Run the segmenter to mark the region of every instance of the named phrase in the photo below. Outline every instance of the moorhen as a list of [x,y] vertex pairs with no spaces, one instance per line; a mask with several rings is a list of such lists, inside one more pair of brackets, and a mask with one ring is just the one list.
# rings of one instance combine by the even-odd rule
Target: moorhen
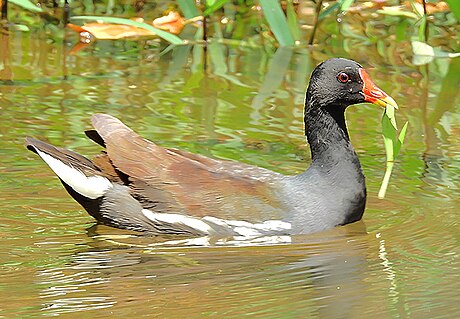
[[318,65],[312,73],[305,100],[305,133],[311,149],[312,163],[306,171],[296,176],[288,176],[243,163],[214,159],[180,150],[163,148],[141,137],[116,118],[105,114],[96,114],[91,117],[94,130],[87,131],[85,135],[106,149],[92,160],[66,149],[58,148],[33,138],[26,138],[27,148],[40,156],[57,175],[68,192],[92,216],[99,222],[105,225],[157,235],[172,234],[190,236],[245,237],[270,236],[313,233],[360,220],[364,212],[366,201],[365,180],[359,160],[350,142],[344,115],[345,109],[350,105],[367,101],[383,107],[390,105],[397,108],[396,102],[374,84],[364,69],[356,62],[340,58],[332,58]]

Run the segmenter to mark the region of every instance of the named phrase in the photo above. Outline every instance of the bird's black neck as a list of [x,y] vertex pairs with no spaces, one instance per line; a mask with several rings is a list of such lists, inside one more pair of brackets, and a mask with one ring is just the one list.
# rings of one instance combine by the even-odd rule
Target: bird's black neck
[[310,146],[312,158],[312,165],[329,170],[335,166],[350,165],[361,171],[359,161],[350,142],[345,120],[344,108],[333,106],[322,106],[324,107],[307,106],[305,112],[305,133]]
[[[307,106],[305,112],[306,135],[310,146],[312,157],[312,162],[309,168],[302,174],[300,178],[315,176],[315,182],[320,192],[328,193],[333,196],[324,196],[326,202],[321,204],[325,207],[329,207],[331,212],[334,210],[330,203],[334,201],[341,204],[338,214],[337,220],[344,219],[337,224],[346,224],[360,219],[364,211],[366,199],[366,191],[365,180],[359,160],[350,142],[347,130],[344,113],[344,109],[336,106],[310,107]],[[321,196],[316,196],[315,199],[322,198]]]

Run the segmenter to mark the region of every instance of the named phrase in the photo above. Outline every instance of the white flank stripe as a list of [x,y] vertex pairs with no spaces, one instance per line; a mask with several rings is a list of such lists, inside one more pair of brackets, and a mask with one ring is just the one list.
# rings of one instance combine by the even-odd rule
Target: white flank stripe
[[142,212],[146,217],[153,221],[156,221],[161,223],[174,224],[181,224],[197,230],[206,234],[208,234],[212,229],[208,224],[199,219],[183,215],[177,214],[159,213],[155,213],[147,209],[143,209]]
[[80,171],[72,167],[67,165],[51,156],[35,148],[38,154],[49,166],[55,173],[55,174],[75,191],[84,196],[91,199],[95,199],[104,195],[107,190],[113,187],[112,183],[107,178],[100,176],[90,176],[88,177]]
[[254,237],[271,233],[288,233],[291,229],[291,224],[280,220],[270,220],[255,224],[244,221],[236,220],[226,220],[210,216],[206,216],[202,218],[217,225],[230,227],[230,228],[241,236],[248,237]]
[[291,228],[291,224],[280,220],[271,220],[256,224],[250,223],[245,221],[231,220],[226,220],[210,216],[206,216],[202,218],[203,219],[189,216],[171,213],[156,213],[144,208],[142,212],[145,216],[154,222],[163,223],[173,225],[184,225],[208,235],[219,234],[219,229],[214,229],[212,224],[225,227],[230,231],[234,232],[239,236],[249,238],[253,238],[259,236],[264,236],[271,233],[287,233]]
[[233,230],[241,236],[247,238],[256,237],[261,235],[261,232],[258,230],[254,228],[245,227],[237,226],[239,227],[234,227]]

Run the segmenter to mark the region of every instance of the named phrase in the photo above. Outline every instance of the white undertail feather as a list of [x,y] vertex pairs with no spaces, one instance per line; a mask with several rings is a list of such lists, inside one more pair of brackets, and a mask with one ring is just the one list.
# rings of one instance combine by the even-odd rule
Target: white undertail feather
[[49,166],[60,179],[78,193],[90,199],[95,199],[104,195],[107,190],[113,187],[112,183],[106,178],[102,176],[87,176],[79,170],[71,166],[65,164],[61,161],[35,148],[38,154]]

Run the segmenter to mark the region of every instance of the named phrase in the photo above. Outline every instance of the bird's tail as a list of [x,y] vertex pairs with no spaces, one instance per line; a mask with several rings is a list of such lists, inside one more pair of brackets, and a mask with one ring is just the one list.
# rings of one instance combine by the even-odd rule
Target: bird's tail
[[101,201],[104,194],[113,187],[112,183],[92,161],[83,156],[69,150],[57,147],[33,138],[27,137],[25,142],[27,148],[40,156],[54,172],[59,178],[70,195],[87,210],[89,214],[98,219]]

